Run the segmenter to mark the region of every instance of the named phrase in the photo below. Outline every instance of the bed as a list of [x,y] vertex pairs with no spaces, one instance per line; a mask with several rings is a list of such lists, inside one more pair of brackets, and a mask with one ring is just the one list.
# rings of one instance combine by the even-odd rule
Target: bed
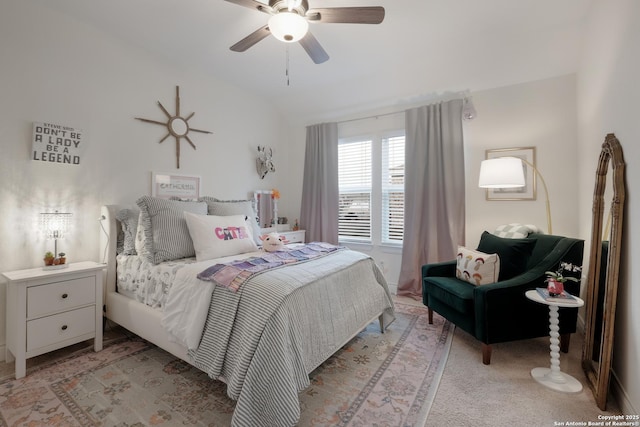
[[[136,240],[147,231],[147,238],[155,237],[134,206],[104,205],[102,211],[104,260],[107,265],[105,292],[105,317],[179,358],[204,371],[212,378],[226,382],[228,396],[237,401],[231,426],[294,426],[300,415],[298,393],[309,385],[309,374],[369,324],[378,319],[382,333],[394,319],[392,299],[383,276],[371,258],[346,248],[332,249],[313,257],[252,274],[236,289],[198,275],[216,267],[234,265],[246,260],[266,260],[265,252],[252,251],[207,259],[189,256],[148,264],[140,254],[123,253],[122,241],[137,220]],[[210,198],[204,215],[184,215],[206,221],[234,216],[248,207],[243,201],[223,202]],[[141,282],[151,282],[150,270],[157,271],[151,291],[141,289]],[[305,245],[286,249],[297,252],[322,248]],[[146,202],[179,203],[160,201],[144,196]],[[198,248],[199,234],[194,234],[193,244]]]

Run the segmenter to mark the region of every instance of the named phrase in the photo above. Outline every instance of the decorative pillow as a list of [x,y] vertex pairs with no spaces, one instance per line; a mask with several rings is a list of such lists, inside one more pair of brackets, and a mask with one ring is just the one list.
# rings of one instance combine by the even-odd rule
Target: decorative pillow
[[489,254],[472,250],[458,245],[456,273],[457,278],[468,282],[475,285],[482,285],[497,282],[500,268],[500,257],[496,254]]
[[124,237],[123,246],[121,253],[125,255],[136,255],[136,237],[140,213],[138,209],[122,209],[116,213],[116,219],[120,222]]
[[138,235],[136,239],[136,249],[140,248],[138,255],[145,257],[148,261],[156,264],[165,261],[195,256],[195,251],[183,213],[184,212],[206,215],[208,205],[204,202],[185,202],[168,200],[149,196],[142,196],[136,203],[140,209],[140,218],[138,226]]
[[184,215],[195,249],[197,261],[201,261],[211,259],[256,251],[258,249],[253,239],[252,231],[244,215],[217,216],[213,215],[196,215],[185,211]]
[[525,238],[531,233],[543,233],[537,226],[529,224],[524,225],[517,223],[510,223],[512,224],[502,225],[497,227],[493,234],[499,237],[508,238]]
[[123,228],[120,228],[117,233],[116,239],[116,254],[122,254],[124,250],[124,233],[122,229]]
[[202,199],[208,204],[208,214],[218,216],[243,215],[247,217],[247,221],[250,225],[254,241],[257,245],[261,245],[262,241],[260,239],[261,231],[256,219],[257,215],[254,206],[253,200],[242,200],[222,201],[204,196]]
[[500,259],[501,264],[500,269],[499,281],[504,281],[523,273],[526,269],[527,264],[537,240],[532,238],[520,239],[506,238],[502,238],[485,231],[482,235],[477,250],[486,253],[497,253]]

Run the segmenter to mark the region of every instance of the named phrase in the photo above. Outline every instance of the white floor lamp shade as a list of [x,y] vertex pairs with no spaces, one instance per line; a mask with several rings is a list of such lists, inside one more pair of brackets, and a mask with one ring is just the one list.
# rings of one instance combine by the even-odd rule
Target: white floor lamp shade
[[525,186],[525,177],[521,159],[514,157],[501,157],[482,161],[481,164],[479,179],[479,187],[484,188],[516,188]]
[[546,203],[546,212],[548,229],[548,233],[552,235],[552,224],[548,191],[545,180],[536,167],[531,163],[523,159],[515,157],[501,157],[497,158],[484,160],[481,163],[479,179],[479,187],[484,188],[516,188],[525,186],[525,176],[523,163],[531,167],[535,174],[539,177],[545,191]]

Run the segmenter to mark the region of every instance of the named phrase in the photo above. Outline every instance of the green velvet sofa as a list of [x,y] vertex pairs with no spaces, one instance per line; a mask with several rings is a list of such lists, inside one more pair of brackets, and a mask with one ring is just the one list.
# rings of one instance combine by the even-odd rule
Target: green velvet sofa
[[[422,267],[423,289],[423,303],[429,308],[429,320],[431,324],[434,310],[458,327],[472,335],[482,343],[483,364],[489,364],[491,359],[491,344],[538,337],[549,335],[549,307],[532,301],[525,297],[525,291],[545,286],[546,271],[556,271],[562,266],[582,267],[584,241],[561,236],[532,233],[525,239],[506,239],[484,232],[477,250],[487,253],[498,253],[500,260],[500,274],[497,282],[478,286],[456,278],[456,261],[427,264]],[[568,352],[570,334],[576,331],[578,308],[560,308],[560,319],[561,351]],[[580,283],[567,281],[564,288],[573,295],[579,295]],[[580,271],[564,272],[580,279]]]

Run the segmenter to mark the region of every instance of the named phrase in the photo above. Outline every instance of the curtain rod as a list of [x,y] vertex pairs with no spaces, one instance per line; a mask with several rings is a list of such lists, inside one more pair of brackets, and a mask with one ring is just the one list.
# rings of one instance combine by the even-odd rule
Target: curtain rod
[[337,124],[341,124],[345,123],[374,118],[376,119],[380,117],[388,116],[403,113],[405,113],[405,110],[401,110],[403,111],[398,111],[379,114],[374,115],[370,116],[351,119],[346,120],[338,121]]
[[[454,93],[447,96],[443,95],[435,98],[431,101],[440,102],[447,101],[460,98],[461,99],[465,99],[470,98],[471,94],[467,91],[462,92]],[[406,108],[405,110],[398,111],[379,114],[363,117],[345,120],[335,122],[339,124],[351,122],[362,120],[387,116],[404,113],[406,112]],[[416,108],[408,106],[407,108]]]

